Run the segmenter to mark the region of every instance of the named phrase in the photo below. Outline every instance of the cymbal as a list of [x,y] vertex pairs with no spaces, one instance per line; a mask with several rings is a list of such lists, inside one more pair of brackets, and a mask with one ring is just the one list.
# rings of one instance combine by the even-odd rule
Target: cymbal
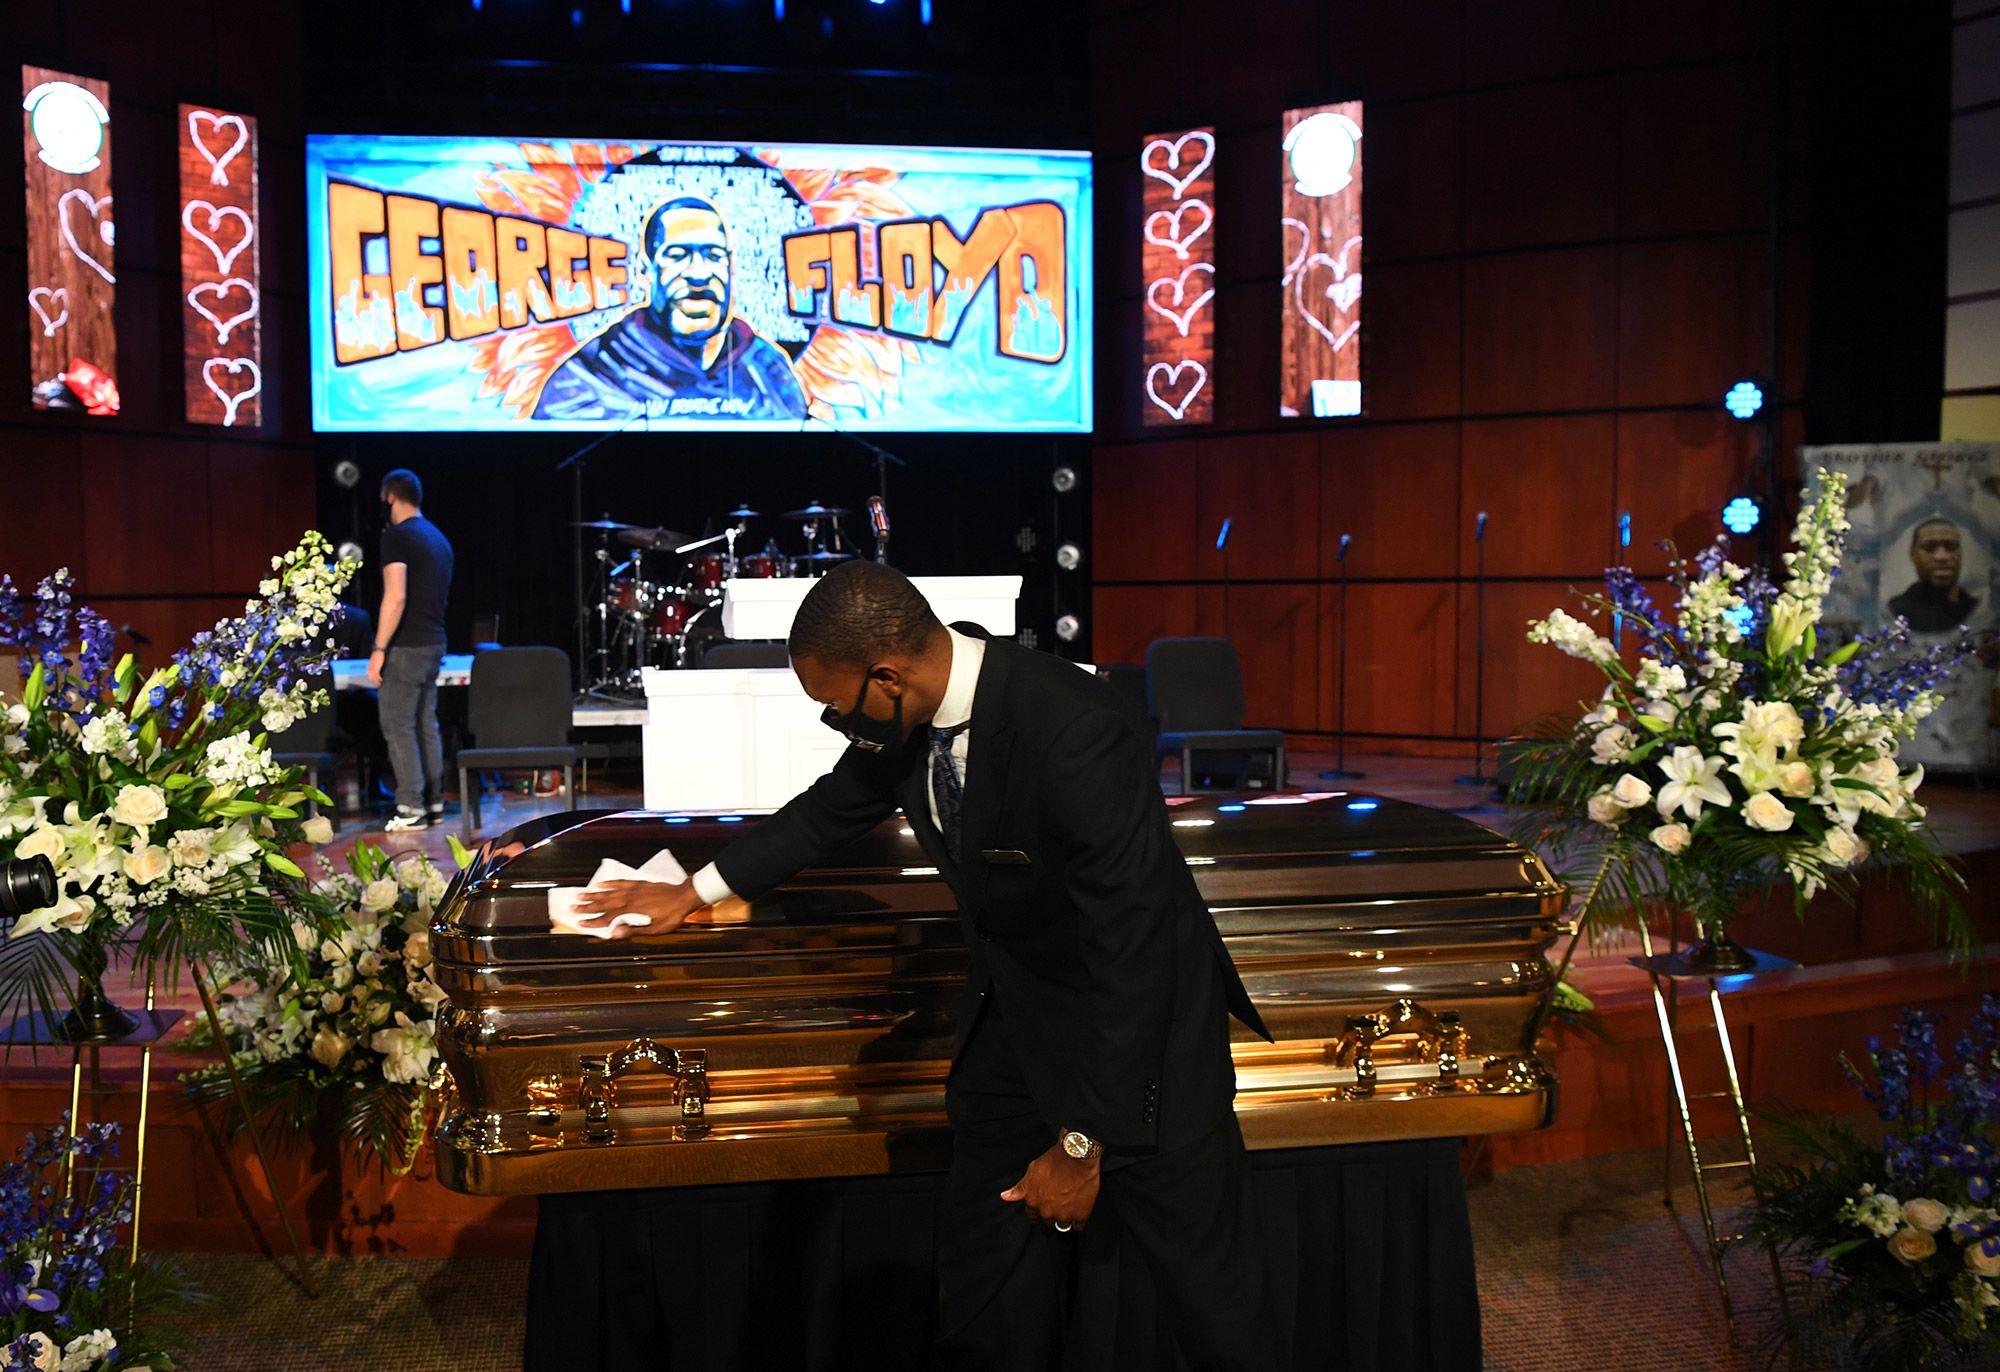
[[794,520],[814,520],[825,517],[838,517],[847,515],[849,511],[843,508],[822,506],[819,502],[815,501],[803,508],[785,513],[784,518]]
[[852,560],[856,555],[850,552],[822,550],[811,553],[797,556],[791,559],[796,562],[811,562],[826,563]]
[[627,526],[617,533],[618,540],[630,546],[652,550],[671,550],[694,540],[691,535],[663,528],[647,528]]
[[624,531],[636,529],[643,527],[612,520],[607,518],[593,521],[573,522],[572,527],[583,529],[594,529],[606,531]]
[[743,519],[759,517],[759,512],[747,507],[740,507],[729,512],[725,517],[733,519]]

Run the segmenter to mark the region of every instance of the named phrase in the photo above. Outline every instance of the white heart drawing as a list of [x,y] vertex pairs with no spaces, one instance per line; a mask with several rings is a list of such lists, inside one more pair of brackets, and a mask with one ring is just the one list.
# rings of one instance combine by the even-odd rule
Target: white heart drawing
[[[1144,240],[1156,245],[1169,248],[1181,259],[1186,260],[1190,246],[1211,229],[1213,216],[1210,206],[1198,198],[1188,200],[1173,210],[1156,211],[1146,219],[1144,229]],[[1201,223],[1194,231],[1183,236],[1181,230],[1181,218],[1187,211],[1200,210]],[[1163,237],[1155,233],[1154,221],[1165,221],[1171,228],[1171,236]]]
[[1327,298],[1333,302],[1340,313],[1345,314],[1351,313],[1362,292],[1363,273],[1353,272],[1329,286],[1326,291]]
[[[208,247],[220,273],[228,273],[237,257],[249,246],[254,236],[254,223],[245,211],[235,206],[218,208],[204,200],[191,200],[184,206],[181,217],[183,225],[187,232]],[[226,253],[212,235],[221,222],[232,217],[242,224],[242,236]],[[206,212],[208,218],[207,233],[195,226],[194,218],[198,209]]]
[[[1207,369],[1198,361],[1186,360],[1176,364],[1155,363],[1148,369],[1145,387],[1148,399],[1177,421],[1182,420],[1188,408],[1204,387],[1208,377]],[[1191,368],[1195,376],[1193,383],[1176,402],[1163,398],[1156,388],[1156,383],[1163,374],[1170,386],[1177,385],[1182,372]]]
[[88,191],[80,188],[64,192],[57,203],[57,215],[60,235],[71,252],[108,282],[115,282],[116,278],[111,270],[82,247],[72,227],[70,213],[73,206],[80,205],[87,209],[93,224],[94,237],[109,244],[110,238],[106,231],[111,225],[111,221],[102,221],[99,217],[112,200],[110,194],[100,198],[93,198]]
[[[1142,150],[1141,167],[1143,174],[1162,181],[1172,189],[1173,199],[1180,200],[1190,185],[1211,166],[1214,155],[1214,136],[1205,130],[1193,130],[1170,142],[1164,138],[1151,140]],[[1173,176],[1172,171],[1181,165],[1182,150],[1189,142],[1198,142],[1202,149],[1199,161],[1182,177]],[[1166,170],[1155,168],[1152,158],[1156,150],[1167,153]]]
[[[230,332],[237,327],[257,317],[260,305],[257,289],[252,283],[242,278],[230,277],[219,283],[203,283],[193,288],[187,295],[188,304],[217,328],[217,343],[226,343]],[[245,293],[248,303],[246,308],[234,314],[222,315],[204,305],[199,297],[208,294],[215,295],[219,306],[222,297],[239,290]]]
[[1308,307],[1305,300],[1307,278],[1315,267],[1325,266],[1333,276],[1322,293],[1343,314],[1351,313],[1354,305],[1360,299],[1362,274],[1358,269],[1350,272],[1347,265],[1349,254],[1361,244],[1361,237],[1355,236],[1346,241],[1337,255],[1314,253],[1307,257],[1294,278],[1292,291],[1294,304],[1307,323],[1326,340],[1333,351],[1338,352],[1358,332],[1359,320],[1352,321],[1337,334]]
[[[52,288],[39,286],[30,290],[28,297],[29,304],[42,323],[42,336],[51,337],[69,318],[67,288]],[[60,305],[59,313],[52,318],[44,305],[44,301]]]
[[[1176,278],[1161,277],[1148,284],[1146,295],[1148,307],[1173,323],[1181,337],[1187,337],[1194,314],[1213,297],[1214,265],[1204,262],[1190,265]],[[1185,303],[1189,276],[1200,271],[1208,274],[1210,285],[1189,303]],[[1157,294],[1162,287],[1171,287],[1173,295],[1172,305],[1184,307],[1178,312],[1162,304]]]
[[[203,362],[202,377],[206,387],[221,400],[224,406],[222,425],[226,427],[234,424],[238,408],[242,403],[261,393],[261,371],[256,361],[246,358],[214,358]],[[247,371],[251,383],[247,389],[231,391],[218,384],[216,379],[218,368],[233,377]]]
[[[210,182],[215,186],[225,186],[230,183],[224,169],[247,145],[249,136],[247,125],[242,117],[234,114],[219,115],[206,110],[193,110],[188,117],[189,136],[194,147],[211,165]],[[217,132],[232,127],[235,133],[234,141],[219,155],[210,149],[204,141],[198,125],[204,122]]]
[[1309,226],[1302,221],[1292,217],[1281,217],[1281,233],[1295,229],[1301,238],[1296,254],[1288,252],[1280,286],[1289,286],[1297,273],[1303,265],[1311,246],[1312,232]]

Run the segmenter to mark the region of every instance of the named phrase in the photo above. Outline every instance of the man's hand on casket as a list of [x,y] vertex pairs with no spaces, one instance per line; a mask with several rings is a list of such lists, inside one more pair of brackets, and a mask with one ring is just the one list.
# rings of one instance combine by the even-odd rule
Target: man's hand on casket
[[677,883],[627,880],[606,882],[583,891],[576,897],[573,908],[580,917],[576,922],[580,928],[602,929],[619,914],[644,915],[650,922],[644,925],[617,924],[608,935],[615,939],[662,935],[673,931],[703,905],[690,880]]

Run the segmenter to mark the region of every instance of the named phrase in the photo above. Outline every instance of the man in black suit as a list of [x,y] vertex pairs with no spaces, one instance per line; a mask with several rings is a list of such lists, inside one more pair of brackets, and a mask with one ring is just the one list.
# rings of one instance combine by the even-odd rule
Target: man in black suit
[[696,909],[732,892],[755,898],[879,824],[899,808],[958,896],[972,957],[947,1099],[955,1146],[939,1231],[939,1367],[1039,1371],[1059,1367],[1075,1237],[1102,1201],[1151,1268],[1188,1365],[1205,1370],[1283,1366],[1267,1339],[1245,1150],[1234,1114],[1228,1015],[1265,1034],[1171,833],[1151,750],[1110,688],[1070,664],[960,626],[945,627],[900,572],[865,561],[837,567],[803,601],[787,645],[801,685],[852,743],[831,771],[684,884],[612,883],[586,894],[578,908],[648,916],[642,937],[668,933]]

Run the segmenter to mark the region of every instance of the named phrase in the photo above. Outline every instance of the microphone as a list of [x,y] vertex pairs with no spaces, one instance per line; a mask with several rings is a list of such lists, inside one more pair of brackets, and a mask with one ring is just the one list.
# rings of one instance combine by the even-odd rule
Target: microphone
[[874,536],[878,539],[887,539],[890,533],[890,523],[884,499],[879,495],[870,495],[867,501],[867,506],[870,523]]
[[1475,540],[1482,542],[1485,534],[1488,522],[1488,512],[1481,511],[1477,513],[1475,532]]
[[141,647],[150,646],[152,642],[149,636],[137,630],[130,624],[122,624],[119,632],[130,639],[135,646]]
[[1619,545],[1621,548],[1629,548],[1631,541],[1631,535],[1632,517],[1630,511],[1621,511],[1618,516],[1617,525]]
[[1336,561],[1343,564],[1353,538],[1350,534],[1343,533],[1340,537]]
[[1225,517],[1218,533],[1215,545],[1217,550],[1225,550],[1231,529],[1232,521],[1231,517]]

